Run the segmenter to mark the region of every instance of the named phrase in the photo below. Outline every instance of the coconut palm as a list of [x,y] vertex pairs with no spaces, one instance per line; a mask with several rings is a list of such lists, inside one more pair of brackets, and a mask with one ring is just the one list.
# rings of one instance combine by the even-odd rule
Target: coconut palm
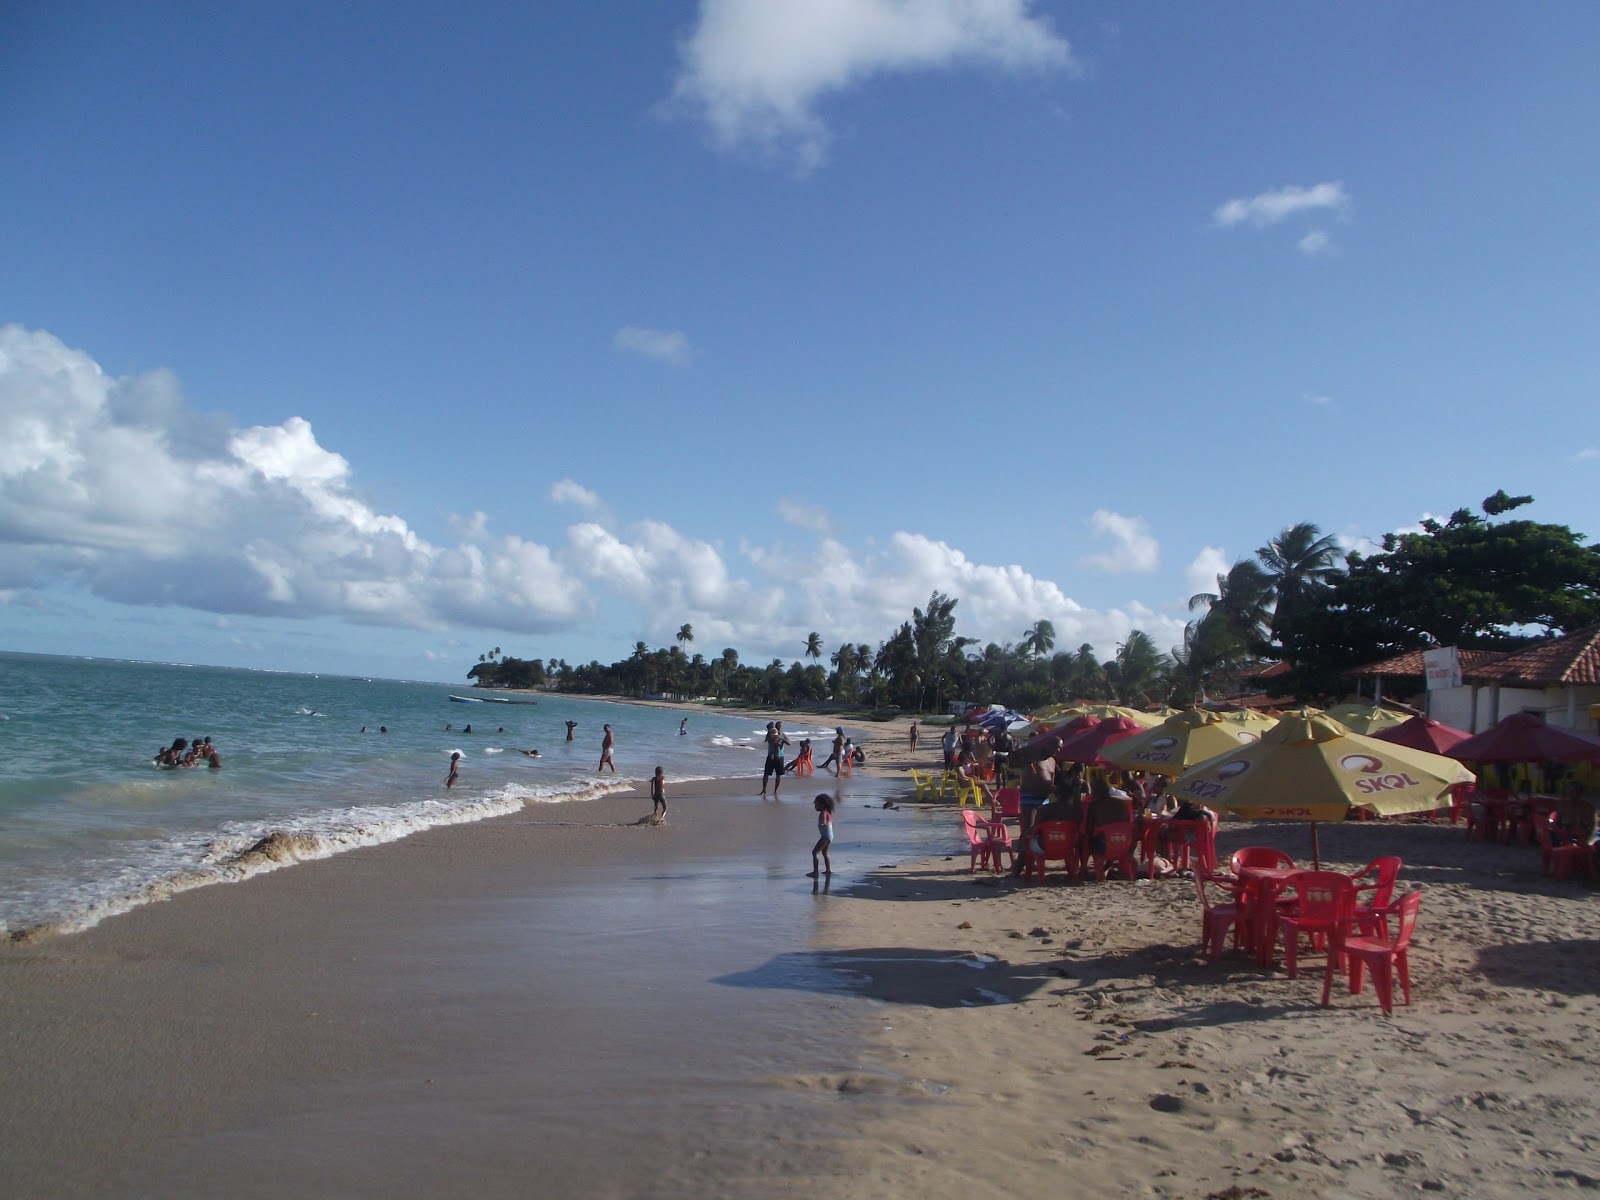
[[807,635],[804,654],[814,661],[822,658],[822,644],[820,636],[817,632],[812,632]]
[[1216,616],[1247,641],[1263,641],[1270,626],[1274,593],[1272,578],[1255,559],[1241,559],[1233,564],[1226,574],[1217,576],[1217,591],[1213,593],[1197,593],[1189,599],[1189,610],[1206,609],[1205,619]]
[[1169,688],[1171,663],[1145,632],[1135,629],[1130,632],[1126,641],[1118,646],[1115,659],[1108,669],[1118,702],[1127,705],[1146,705],[1164,698]]
[[1040,618],[1033,627],[1024,632],[1022,645],[1035,659],[1043,657],[1053,649],[1055,644],[1055,631],[1052,621]]
[[694,635],[691,623],[685,623],[680,628],[676,635],[676,640],[681,644],[691,643],[694,639]]
[[1314,604],[1331,587],[1341,570],[1343,556],[1333,536],[1323,534],[1315,524],[1303,522],[1285,528],[1257,552],[1271,586],[1275,604],[1269,626],[1272,638],[1287,648],[1298,615]]

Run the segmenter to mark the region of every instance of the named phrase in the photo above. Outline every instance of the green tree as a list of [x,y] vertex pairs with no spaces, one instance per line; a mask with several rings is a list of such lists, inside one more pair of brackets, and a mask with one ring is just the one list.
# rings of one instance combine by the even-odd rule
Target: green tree
[[1035,659],[1043,657],[1051,652],[1055,644],[1055,631],[1052,621],[1040,618],[1033,627],[1024,632],[1022,645],[1028,650]]
[[814,661],[822,658],[822,642],[820,636],[817,632],[812,632],[807,635],[804,654]]
[[1289,647],[1293,644],[1295,623],[1307,609],[1321,604],[1341,571],[1342,555],[1332,536],[1324,536],[1315,524],[1302,522],[1285,528],[1257,552],[1270,584],[1273,607],[1270,628],[1272,637],[1292,665],[1293,657]]
[[1600,546],[1590,545],[1569,527],[1520,519],[1491,520],[1532,502],[1531,496],[1510,497],[1502,489],[1482,502],[1482,515],[1460,508],[1445,521],[1424,520],[1420,531],[1384,535],[1380,553],[1349,555],[1347,566],[1322,603],[1302,613],[1291,633],[1290,660],[1296,667],[1274,688],[1307,698],[1341,694],[1350,684],[1343,672],[1362,663],[1430,645],[1508,650],[1529,643],[1535,633],[1563,634],[1600,621]]
[[694,636],[692,625],[688,623],[684,623],[680,628],[676,635],[676,641],[681,645],[693,642]]

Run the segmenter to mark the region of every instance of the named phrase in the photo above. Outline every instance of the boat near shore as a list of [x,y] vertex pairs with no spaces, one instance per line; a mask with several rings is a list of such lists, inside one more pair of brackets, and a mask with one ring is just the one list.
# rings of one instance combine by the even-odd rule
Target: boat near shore
[[513,705],[536,705],[539,701],[531,699],[514,699],[503,697],[468,697],[451,694],[447,697],[451,701],[461,703],[495,703]]

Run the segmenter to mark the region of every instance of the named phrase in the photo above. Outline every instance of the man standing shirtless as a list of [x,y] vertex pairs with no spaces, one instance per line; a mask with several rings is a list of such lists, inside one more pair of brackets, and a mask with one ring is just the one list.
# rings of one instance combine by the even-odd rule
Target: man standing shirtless
[[604,724],[604,730],[600,762],[596,773],[601,773],[608,764],[615,775],[616,770],[613,758],[614,737],[610,724]]

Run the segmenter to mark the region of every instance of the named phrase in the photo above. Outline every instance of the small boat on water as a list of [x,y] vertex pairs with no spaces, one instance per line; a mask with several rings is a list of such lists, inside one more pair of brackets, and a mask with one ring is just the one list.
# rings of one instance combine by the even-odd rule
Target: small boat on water
[[522,700],[500,697],[466,697],[451,694],[447,697],[451,701],[462,703],[495,703],[515,705],[537,705],[537,700]]
[[448,698],[451,701],[461,703],[484,703],[483,698],[473,697],[465,697],[451,694]]

